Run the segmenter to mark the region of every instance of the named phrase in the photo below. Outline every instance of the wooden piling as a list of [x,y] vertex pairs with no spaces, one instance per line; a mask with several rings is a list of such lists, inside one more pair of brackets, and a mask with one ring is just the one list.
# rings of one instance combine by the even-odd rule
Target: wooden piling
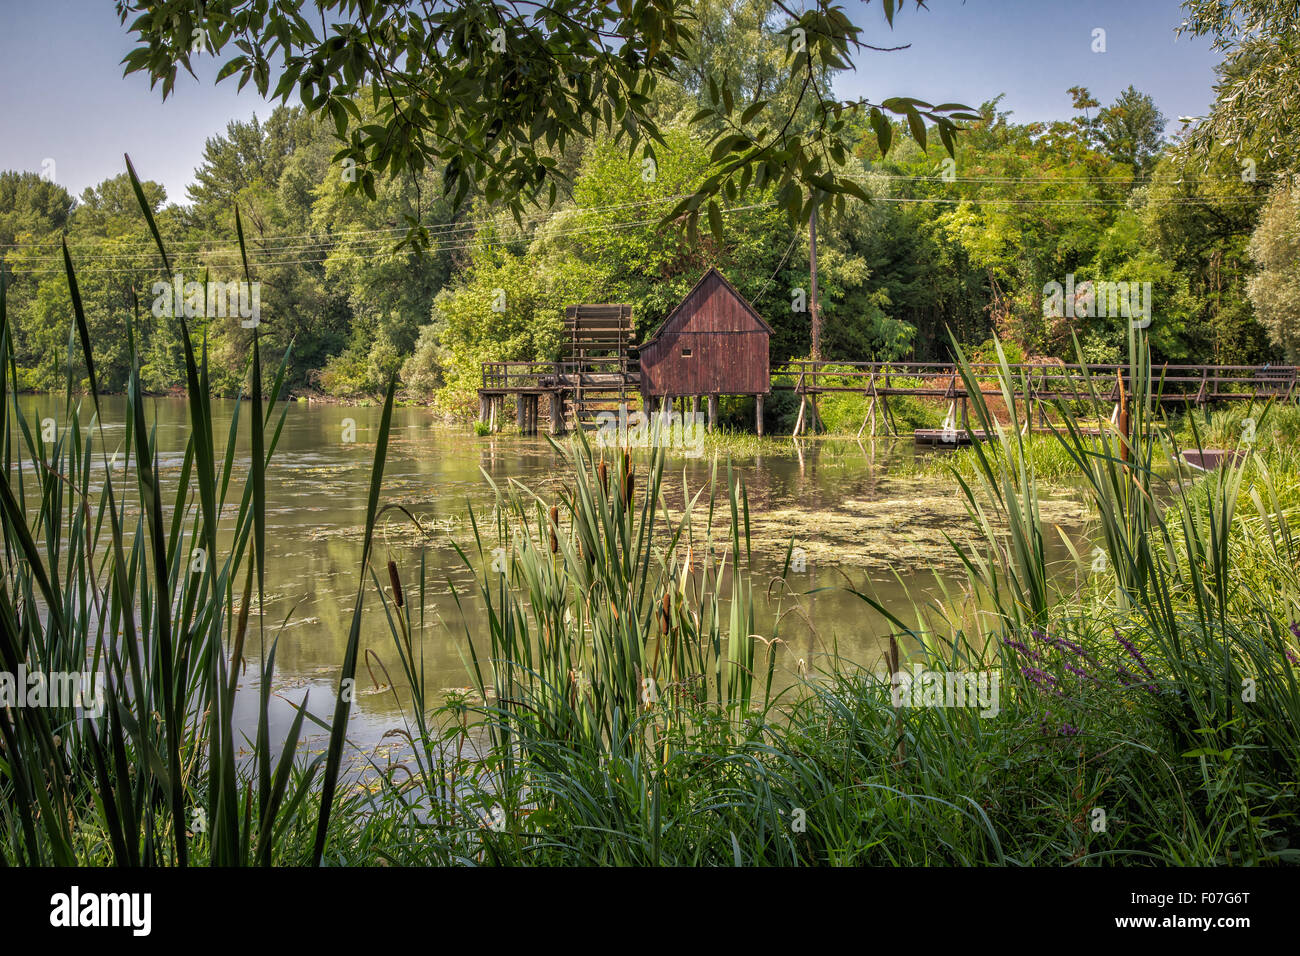
[[566,434],[566,429],[564,417],[564,399],[562,390],[555,390],[548,393],[549,403],[548,410],[550,422],[550,435],[559,436]]

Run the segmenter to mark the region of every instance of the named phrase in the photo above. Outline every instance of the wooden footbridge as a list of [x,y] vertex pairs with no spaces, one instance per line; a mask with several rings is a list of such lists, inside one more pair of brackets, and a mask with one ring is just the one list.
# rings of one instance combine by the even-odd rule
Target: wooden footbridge
[[[552,435],[586,424],[601,410],[614,410],[621,404],[660,411],[681,402],[683,411],[699,407],[717,395],[641,395],[641,374],[634,349],[619,355],[544,362],[484,362],[480,401],[480,420],[496,429],[501,422],[506,398],[514,399],[518,427],[526,434],[537,433],[543,399]],[[872,436],[901,434],[888,399],[903,396],[949,402],[945,428],[915,430],[912,436],[921,443],[964,442],[972,437],[968,421],[970,394],[957,366],[951,363],[792,361],[771,365],[770,390],[794,392],[801,400],[795,435],[815,428],[818,398],[823,394],[856,393],[868,398],[868,410],[859,435],[869,427]],[[1199,406],[1226,401],[1289,400],[1295,391],[1299,369],[1293,366],[1234,366],[1162,365],[1152,367],[1153,398],[1162,404]],[[1109,364],[1028,363],[1011,365],[1012,400],[1018,405],[1019,419],[1033,427],[1045,427],[1052,401],[1118,402],[1121,385],[1129,392],[1128,366]],[[978,391],[1000,410],[1003,393],[996,364],[979,363],[969,366]],[[716,401],[709,401],[709,427],[716,425]]]
[[621,356],[547,362],[483,362],[479,420],[495,430],[500,425],[506,397],[514,397],[517,425],[524,434],[537,434],[542,401],[545,399],[551,434],[563,434],[566,429],[565,421],[571,417],[575,427],[580,426],[610,405],[625,403],[639,395],[639,373],[635,362]]
[[[869,399],[869,409],[859,436],[869,423],[873,438],[878,432],[878,424],[893,436],[899,433],[887,400],[891,395],[946,400],[950,403],[944,429],[916,429],[914,439],[924,443],[949,442],[970,440],[969,403],[971,395],[957,365],[949,363],[862,363],[791,361],[772,366],[773,389],[791,389],[802,398],[794,434],[799,434],[816,415],[817,396],[841,391],[861,394]],[[1153,399],[1163,404],[1200,406],[1221,401],[1290,399],[1296,386],[1298,368],[1291,366],[1163,365],[1151,367]],[[1131,393],[1128,365],[1113,364],[1078,365],[1059,362],[1009,364],[1011,400],[1024,407],[1019,419],[1031,428],[1047,426],[1047,412],[1052,401],[1092,401],[1115,404],[1123,391]],[[1005,400],[997,363],[971,363],[969,369],[981,396]]]

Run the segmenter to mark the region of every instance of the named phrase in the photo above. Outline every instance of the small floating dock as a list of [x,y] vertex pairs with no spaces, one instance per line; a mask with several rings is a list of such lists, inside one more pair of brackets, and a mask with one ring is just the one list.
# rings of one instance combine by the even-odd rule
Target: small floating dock
[[1208,472],[1219,469],[1229,464],[1238,465],[1245,457],[1245,453],[1239,450],[1209,449],[1190,449],[1181,451],[1181,459],[1183,463],[1198,471]]
[[[991,436],[983,429],[956,428],[951,430],[937,429],[916,429],[913,434],[915,443],[919,445],[952,447],[971,444],[976,437],[983,442],[997,436]],[[1080,435],[1099,436],[1103,433],[1099,427],[1075,427]],[[1051,428],[1038,427],[1030,430],[1034,434],[1051,434]],[[1062,427],[1059,431],[1065,431]]]
[[971,444],[974,436],[978,436],[980,440],[987,440],[989,436],[983,429],[973,429],[960,428],[952,430],[934,429],[918,429],[914,431],[914,440],[917,445],[942,446],[954,447]]

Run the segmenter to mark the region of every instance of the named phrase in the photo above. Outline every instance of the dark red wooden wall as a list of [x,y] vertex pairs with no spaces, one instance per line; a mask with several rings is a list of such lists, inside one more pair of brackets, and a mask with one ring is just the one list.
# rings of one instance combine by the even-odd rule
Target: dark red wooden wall
[[770,391],[769,352],[770,330],[720,274],[711,268],[677,309],[671,314],[655,337],[640,348],[641,390],[644,396],[738,395],[765,394]]

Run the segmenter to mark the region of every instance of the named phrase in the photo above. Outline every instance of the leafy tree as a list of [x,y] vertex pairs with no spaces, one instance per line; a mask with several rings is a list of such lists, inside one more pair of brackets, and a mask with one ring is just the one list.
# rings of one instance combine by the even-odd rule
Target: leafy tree
[[73,199],[64,187],[48,181],[31,172],[3,171],[0,175],[0,260],[6,255],[8,249],[18,242],[45,238],[64,229],[73,206]]
[[1249,297],[1273,344],[1284,350],[1288,362],[1295,363],[1300,359],[1300,230],[1300,186],[1295,183],[1281,183],[1273,189],[1249,245],[1250,254],[1260,271],[1248,280]]
[[231,207],[246,191],[259,187],[272,187],[280,181],[294,151],[313,137],[315,124],[306,118],[302,109],[281,106],[274,109],[265,123],[259,121],[255,114],[249,122],[231,121],[225,135],[210,138],[206,141],[201,165],[195,170],[195,181],[188,191],[194,215],[201,219],[227,225]]
[[[1250,311],[1244,285],[1251,269],[1246,246],[1265,194],[1263,185],[1241,180],[1232,155],[1226,150],[1214,154],[1204,170],[1177,155],[1164,158],[1153,172],[1151,183],[1141,194],[1142,244],[1147,249],[1148,271],[1154,273],[1171,268],[1184,278],[1188,302],[1177,305],[1175,287],[1168,287],[1166,295],[1157,295],[1153,342],[1166,345],[1170,358],[1226,364],[1249,364],[1264,358],[1268,346],[1262,328]],[[1172,305],[1174,310],[1163,319],[1160,312]],[[1165,318],[1182,323],[1175,328]],[[1181,342],[1175,345],[1171,334]]]
[[556,357],[562,338],[562,317],[565,304],[590,301],[599,277],[591,265],[571,260],[541,273],[527,259],[508,252],[481,251],[464,283],[437,296],[433,308],[433,322],[446,384],[440,396],[447,407],[464,408],[481,381],[481,362],[508,360],[538,361]]
[[1186,16],[1178,32],[1198,36],[1213,36],[1213,47],[1226,56],[1218,68],[1215,102],[1208,116],[1196,122],[1189,134],[1189,145],[1202,159],[1225,149],[1242,160],[1252,158],[1262,167],[1266,162],[1288,172],[1300,169],[1300,19],[1300,6],[1292,0],[1183,0]]
[[1117,97],[1114,104],[1104,108],[1098,113],[1094,129],[1101,148],[1112,160],[1130,167],[1140,176],[1148,173],[1158,157],[1163,145],[1166,120],[1149,95],[1139,92],[1131,85]]

